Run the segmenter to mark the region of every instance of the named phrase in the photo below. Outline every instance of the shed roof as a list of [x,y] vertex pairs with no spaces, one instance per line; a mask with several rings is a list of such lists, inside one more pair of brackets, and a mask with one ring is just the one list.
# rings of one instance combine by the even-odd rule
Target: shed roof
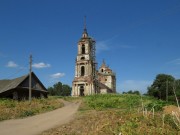
[[[29,77],[29,74],[23,76],[10,80],[4,79],[6,80],[0,80],[0,93],[2,93],[11,89],[17,88],[25,79]],[[33,72],[31,73],[33,77],[37,78],[38,82],[41,84],[44,89],[43,91],[46,91],[46,88],[44,86]],[[42,91],[41,89],[40,91]]]

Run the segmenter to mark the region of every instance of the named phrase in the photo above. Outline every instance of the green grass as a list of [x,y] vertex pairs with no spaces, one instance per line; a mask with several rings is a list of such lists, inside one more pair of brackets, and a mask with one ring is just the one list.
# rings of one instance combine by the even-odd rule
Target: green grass
[[[94,121],[103,121],[98,123],[101,124],[106,123],[107,125],[101,129],[102,130],[97,133],[94,134],[101,134],[101,132],[105,134],[119,134],[120,132],[124,135],[125,134],[129,135],[154,134],[176,134],[180,133],[179,129],[177,127],[174,123],[172,117],[169,115],[165,115],[164,122],[165,120],[164,127],[162,121],[163,107],[170,104],[164,101],[155,99],[147,96],[143,96],[126,94],[122,95],[123,94],[107,94],[103,95],[95,95],[84,97],[84,104],[86,104],[82,106],[80,110],[95,110],[101,113],[102,120],[98,118]],[[141,109],[142,107],[142,101],[144,106],[147,110],[147,115],[143,115],[143,113]],[[151,110],[154,105],[155,113],[154,119],[150,110]],[[109,117],[105,115],[109,113]],[[103,120],[106,118],[106,121]]]
[[35,115],[41,113],[53,110],[59,108],[63,106],[63,104],[58,98],[50,97],[51,98],[43,99],[32,99],[31,103],[28,101],[19,101],[7,99],[0,99],[0,121],[10,119],[23,118],[29,116]]
[[[74,135],[82,135],[86,134],[91,135],[119,135],[120,133],[123,135],[180,135],[180,131],[174,123],[171,115],[165,115],[164,122],[164,126],[163,124],[162,117],[163,111],[162,107],[168,105],[166,102],[159,100],[146,96],[142,96],[135,95],[123,94],[105,94],[103,95],[92,95],[79,98],[82,99],[82,103],[79,109],[79,113],[77,114],[76,119],[65,125],[55,128],[43,133],[42,135],[60,134],[67,135],[65,134]],[[143,115],[142,110],[138,109],[142,107],[142,100],[144,105],[147,110],[147,115]],[[156,107],[155,110],[154,119],[151,111],[153,106]],[[74,101],[75,97],[71,99],[70,97],[66,100]]]
[[149,109],[151,109],[155,104],[155,108],[158,112],[158,110],[162,111],[162,108],[168,104],[164,101],[158,100],[155,99],[150,97],[144,96],[141,98],[142,97],[138,95],[124,94],[103,94],[105,95],[98,94],[100,95],[96,95],[88,96],[84,97],[84,101],[90,109],[100,110],[113,108],[122,109],[135,109],[142,106],[142,102],[143,100],[143,104]]
[[[172,117],[169,115],[165,115],[164,121],[164,127],[163,125],[162,116],[163,112],[162,108],[169,103],[146,96],[144,96],[125,94],[106,94],[102,95],[100,94],[98,95],[93,95],[89,96],[81,97],[82,101],[81,108],[80,106],[78,115],[76,119],[70,123],[60,127],[52,130],[42,135],[49,135],[55,133],[71,134],[75,135],[77,134],[100,135],[117,135],[121,133],[123,135],[171,135],[180,134],[179,130],[174,123]],[[147,110],[147,115],[143,115],[142,109],[142,100],[143,104]],[[153,119],[151,110],[154,105],[155,112]],[[69,101],[74,100],[74,98],[68,98]]]

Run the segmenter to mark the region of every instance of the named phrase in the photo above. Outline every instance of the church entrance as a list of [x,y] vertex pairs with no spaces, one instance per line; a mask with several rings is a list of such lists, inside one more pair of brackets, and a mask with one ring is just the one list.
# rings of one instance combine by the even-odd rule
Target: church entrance
[[80,96],[84,96],[84,86],[80,86]]

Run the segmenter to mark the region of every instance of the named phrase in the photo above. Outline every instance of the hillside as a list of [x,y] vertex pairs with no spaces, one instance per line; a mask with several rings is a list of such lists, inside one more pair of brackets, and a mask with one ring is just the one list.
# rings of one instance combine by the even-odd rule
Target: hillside
[[[85,135],[83,134],[94,135],[132,135],[150,134],[156,135],[167,134],[165,135],[174,134],[180,134],[179,124],[176,118],[169,114],[167,107],[171,104],[167,104],[166,102],[157,100],[150,97],[141,96],[135,95],[118,95],[112,94],[114,95],[98,95],[83,97],[81,106],[75,120],[74,120],[68,124],[52,129],[42,133],[42,135],[55,135],[60,134],[58,135],[67,134],[80,134]],[[66,100],[72,101],[78,98],[66,98]],[[178,108],[173,105],[171,105],[169,109],[173,107],[176,109]],[[166,111],[162,108],[166,105]]]

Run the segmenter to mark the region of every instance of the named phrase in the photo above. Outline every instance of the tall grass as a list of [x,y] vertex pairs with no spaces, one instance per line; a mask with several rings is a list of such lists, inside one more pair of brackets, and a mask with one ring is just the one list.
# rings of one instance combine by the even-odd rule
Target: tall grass
[[[56,129],[54,129],[42,135],[61,134],[74,134],[74,135],[78,134],[101,135],[176,135],[180,134],[180,130],[176,126],[171,116],[169,115],[163,115],[162,107],[167,105],[167,103],[160,100],[157,100],[153,98],[144,96],[132,95],[126,94],[120,95],[122,94],[107,94],[103,95],[95,95],[87,96],[82,98],[83,100],[82,104],[80,108],[80,114],[77,119],[68,124]],[[142,108],[142,101],[143,103],[143,108],[145,108],[146,112],[144,115],[138,108]],[[152,117],[152,113],[150,113],[153,106],[154,114]]]
[[53,110],[63,106],[63,104],[60,100],[56,98],[57,99],[52,98],[49,98],[45,99],[32,99],[31,103],[28,101],[18,101],[7,99],[0,99],[0,121],[10,119],[21,118],[25,117],[30,116],[41,113]]
[[161,111],[164,106],[168,104],[167,103],[163,101],[154,99],[149,97],[145,97],[145,96],[141,98],[141,96],[137,95],[125,94],[121,95],[123,94],[100,94],[98,95],[93,95],[84,97],[84,102],[92,109],[100,110],[110,108],[128,109],[137,109],[137,108],[142,106],[142,101],[143,99],[143,104],[150,109],[151,109],[152,105],[156,104],[155,105],[156,107],[156,111],[159,110]]
[[[100,126],[101,124],[105,125],[98,134],[101,132],[103,132],[107,134],[116,134],[120,133],[125,134],[147,134],[145,133],[152,134],[175,134],[179,133],[177,128],[173,121],[172,117],[168,115],[163,115],[163,107],[167,105],[169,105],[170,104],[166,102],[161,100],[157,100],[153,98],[145,96],[134,95],[126,94],[107,94],[103,95],[95,95],[84,97],[84,101],[87,106],[91,109],[99,110],[103,111],[101,115],[104,115],[102,119],[103,122],[105,117],[106,112],[112,114],[108,116],[107,120],[103,123],[99,122]],[[142,101],[145,109],[141,111],[146,111],[146,115],[142,115],[144,114],[140,112],[138,112],[138,108],[142,108]],[[111,119],[112,115],[114,120],[112,122]],[[115,108],[113,110],[109,109],[111,108]],[[153,113],[151,112],[153,107]],[[93,121],[98,121],[98,119],[97,119]],[[164,116],[163,118],[161,117]]]

